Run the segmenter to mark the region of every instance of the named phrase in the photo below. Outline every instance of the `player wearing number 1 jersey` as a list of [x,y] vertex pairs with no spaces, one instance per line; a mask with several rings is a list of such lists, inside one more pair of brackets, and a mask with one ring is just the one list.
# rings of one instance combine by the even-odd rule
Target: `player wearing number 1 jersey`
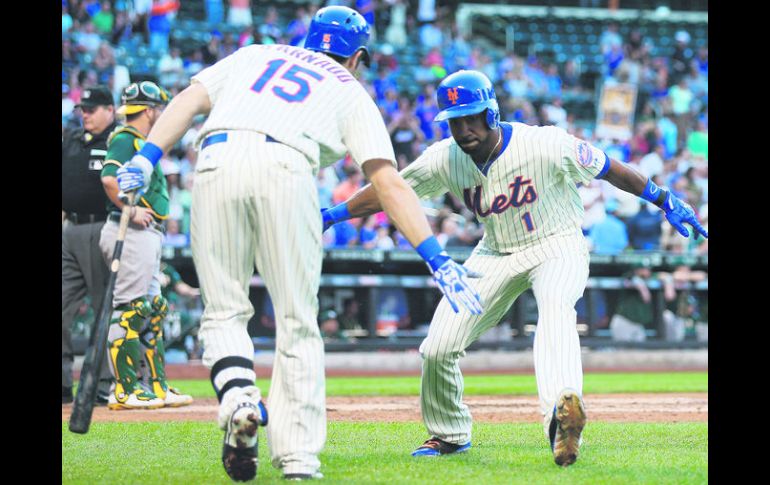
[[[686,237],[689,233],[682,223],[686,222],[707,237],[690,207],[622,163],[609,159],[605,153],[559,128],[500,122],[498,105],[491,82],[479,71],[460,71],[445,78],[436,89],[440,111],[435,120],[448,120],[452,136],[431,146],[401,173],[421,198],[435,197],[448,191],[460,198],[485,226],[485,234],[464,265],[470,270],[483,274],[477,285],[485,306],[483,315],[454,314],[444,299],[439,303],[420,351],[422,357],[421,412],[431,438],[413,452],[414,456],[440,455],[467,451],[471,445],[471,414],[462,400],[463,381],[458,362],[467,347],[487,330],[497,324],[521,293],[531,287],[538,305],[538,320],[534,343],[535,371],[544,426],[556,463],[565,467],[575,462],[586,417],[582,399],[582,367],[574,307],[587,282],[589,263],[587,246],[581,231],[583,209],[576,185],[601,177],[623,190],[639,195],[665,210],[667,219]],[[362,217],[381,210],[368,185],[344,203],[322,212],[327,226],[347,217]]]
[[[219,400],[219,425],[225,432],[222,460],[228,475],[235,480],[253,480],[257,471],[257,426],[266,425],[272,463],[290,480],[319,477],[319,458],[326,436],[324,348],[316,318],[322,257],[320,210],[314,178],[319,168],[337,161],[349,152],[375,187],[377,199],[433,270],[437,282],[458,311],[481,312],[478,294],[468,285],[466,269],[450,260],[433,236],[415,193],[398,174],[389,135],[376,105],[353,75],[361,61],[368,64],[369,26],[360,14],[346,7],[326,7],[315,13],[304,48],[281,45],[257,45],[245,47],[192,77],[192,85],[175,97],[155,126],[142,150],[118,176],[121,190],[140,190],[163,151],[180,139],[197,113],[209,114],[198,138],[200,152],[196,166],[192,211],[192,250],[205,307],[199,334],[204,346],[203,362],[211,369],[211,380]],[[276,313],[276,349],[267,407],[262,403],[253,368],[253,344],[246,327],[254,311],[249,299],[249,286],[255,264],[267,287]]]

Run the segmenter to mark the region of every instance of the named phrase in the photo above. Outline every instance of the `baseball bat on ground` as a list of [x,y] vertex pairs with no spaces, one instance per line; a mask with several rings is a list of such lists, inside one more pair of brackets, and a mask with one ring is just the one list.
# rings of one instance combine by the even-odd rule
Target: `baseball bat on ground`
[[109,270],[109,278],[90,344],[87,350],[80,375],[78,388],[69,423],[69,428],[71,432],[83,434],[87,433],[90,425],[99,378],[101,363],[104,358],[107,340],[107,335],[112,307],[112,297],[118,271],[125,237],[130,219],[131,208],[134,206],[135,192],[127,193],[128,202],[123,206],[114,250]]

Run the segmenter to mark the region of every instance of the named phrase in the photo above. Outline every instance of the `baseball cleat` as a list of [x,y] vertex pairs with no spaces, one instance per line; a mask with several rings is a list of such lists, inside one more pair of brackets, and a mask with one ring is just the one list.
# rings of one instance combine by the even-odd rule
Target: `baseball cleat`
[[116,396],[115,392],[111,392],[109,396],[107,406],[109,410],[124,410],[147,409],[155,409],[164,407],[164,401],[153,394],[147,392],[140,388],[138,388],[128,395],[122,394],[120,399]]
[[565,389],[560,394],[555,405],[549,428],[549,438],[554,457],[555,464],[566,467],[576,462],[581,441],[581,434],[587,420],[582,399],[577,392],[571,389]]
[[267,412],[261,400],[257,406],[251,402],[240,403],[231,414],[225,431],[222,456],[222,460],[225,470],[230,478],[235,481],[248,481],[256,478],[258,462],[258,426],[267,424]]
[[316,472],[314,473],[294,473],[284,474],[283,477],[284,479],[294,481],[299,481],[316,479],[320,479],[325,478],[321,472]]
[[464,452],[471,448],[471,443],[459,444],[450,443],[435,437],[427,440],[410,455],[415,456],[437,456]]
[[178,407],[187,405],[191,404],[193,400],[192,396],[180,393],[177,389],[172,387],[168,387],[165,394],[164,400],[165,406],[172,407]]

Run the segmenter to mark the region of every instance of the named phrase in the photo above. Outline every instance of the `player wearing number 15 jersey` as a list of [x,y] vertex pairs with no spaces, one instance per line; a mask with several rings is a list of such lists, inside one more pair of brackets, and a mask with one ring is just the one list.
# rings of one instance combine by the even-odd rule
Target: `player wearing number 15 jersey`
[[[118,176],[122,191],[140,190],[161,154],[179,140],[196,114],[209,114],[197,141],[200,151],[196,167],[191,220],[192,251],[205,308],[199,333],[204,347],[203,363],[211,369],[211,380],[219,400],[219,424],[225,433],[222,462],[232,480],[253,480],[257,471],[257,426],[266,425],[272,464],[291,480],[319,477],[319,456],[326,439],[324,346],[317,323],[319,285],[322,257],[320,208],[314,179],[318,169],[337,161],[349,152],[376,189],[378,201],[434,271],[434,277],[456,309],[478,314],[482,309],[477,293],[469,285],[467,271],[448,257],[433,236],[415,193],[397,172],[389,135],[378,109],[354,75],[360,62],[368,63],[369,26],[360,14],[346,7],[319,8],[310,26],[304,48],[281,45],[248,45],[193,77],[191,86],[178,94],[157,122],[142,150]],[[249,299],[249,287],[255,264],[265,282],[273,302],[276,320],[276,352],[267,406],[262,403],[253,368],[254,347],[246,326],[255,311]]]
[[[690,223],[697,232],[707,236],[691,208],[626,165],[608,158],[604,152],[556,127],[501,122],[493,85],[481,72],[461,70],[445,78],[436,90],[440,111],[435,120],[448,120],[452,137],[433,144],[401,173],[421,198],[435,197],[448,191],[459,197],[484,225],[486,233],[465,264],[468,269],[483,275],[476,285],[485,304],[482,315],[455,314],[444,299],[439,303],[420,351],[422,357],[421,412],[431,438],[413,452],[414,456],[440,455],[467,451],[471,446],[471,414],[462,401],[463,381],[458,362],[467,347],[500,321],[520,294],[531,287],[537,302],[538,320],[534,343],[535,372],[544,427],[557,464],[565,467],[575,462],[586,417],[582,399],[582,372],[575,306],[587,283],[589,260],[587,246],[581,231],[583,209],[576,185],[601,177],[619,188],[642,197],[664,209],[667,218],[685,237],[689,233],[682,223]],[[326,226],[349,217],[361,217],[381,210],[368,185],[347,201],[322,213]]]

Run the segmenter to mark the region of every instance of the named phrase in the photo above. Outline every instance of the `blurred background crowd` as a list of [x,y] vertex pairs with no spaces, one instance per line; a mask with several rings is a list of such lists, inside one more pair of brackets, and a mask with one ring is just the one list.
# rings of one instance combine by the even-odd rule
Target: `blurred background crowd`
[[[534,28],[519,24],[532,42],[527,50],[495,46],[484,37],[461,34],[456,17],[457,2],[388,0],[322,1],[300,2],[287,1],[213,0],[62,0],[62,129],[81,123],[76,105],[82,89],[99,84],[109,85],[117,102],[122,87],[138,79],[154,79],[175,94],[188,85],[190,76],[246,45],[278,43],[302,45],[310,20],[317,9],[328,4],[344,4],[358,9],[374,27],[372,67],[361,78],[377,104],[388,127],[400,168],[409,164],[429,145],[449,135],[447,124],[431,122],[437,111],[434,88],[444,76],[461,68],[482,70],[495,84],[503,120],[538,125],[557,125],[605,150],[611,157],[632,165],[692,205],[707,225],[708,199],[708,45],[701,27],[696,38],[686,28],[640,29],[631,22],[611,20],[586,23],[581,30],[568,22],[550,23],[546,20]],[[683,239],[665,223],[660,210],[599,180],[579,189],[586,212],[583,229],[595,253],[613,254],[627,250],[657,250],[705,254],[708,242]],[[177,247],[189,246],[191,191],[197,154],[192,144],[203,120],[199,119],[175,148],[161,162],[169,183],[171,208],[166,245]],[[604,83],[631,83],[638,88],[633,136],[627,140],[597,137],[595,128],[597,91]],[[448,247],[473,247],[484,231],[461,201],[449,195],[425,202],[439,240]],[[338,225],[324,234],[325,247],[410,248],[383,214]],[[361,170],[349,159],[344,159],[318,173],[317,184],[322,207],[342,202],[365,183]],[[593,6],[604,2],[580,2]]]
[[[400,169],[408,165],[429,145],[450,135],[447,124],[431,122],[438,111],[434,94],[440,79],[459,69],[480,69],[494,82],[503,121],[559,126],[601,148],[611,157],[631,165],[690,204],[708,229],[708,20],[670,16],[672,10],[686,10],[687,0],[668,9],[663,1],[652,16],[619,15],[617,1],[525,2],[524,11],[505,14],[510,2],[441,0],[264,0],[62,0],[62,130],[82,125],[80,110],[75,108],[85,88],[106,84],[118,104],[121,90],[132,81],[155,80],[175,95],[187,86],[191,76],[246,45],[279,43],[301,46],[316,9],[333,4],[355,7],[372,25],[371,66],[360,79],[375,101],[389,130]],[[658,251],[686,255],[708,255],[708,241],[683,238],[668,224],[659,209],[602,181],[578,187],[585,209],[583,230],[594,254]],[[649,291],[640,281],[659,280],[669,313],[662,316],[670,329],[684,329],[671,315],[706,321],[707,306],[697,305],[691,293],[674,290],[674,284],[703,281],[707,275],[682,266],[672,271],[651,273],[645,266],[629,270],[620,301],[608,300],[602,289],[591,292],[592,324],[613,330],[615,339],[644,340],[644,327],[655,327]],[[187,248],[190,243],[190,213],[197,155],[193,142],[205,119],[199,118],[176,146],[160,161],[169,186],[171,208],[164,245],[171,248]],[[323,233],[325,248],[412,249],[383,213],[342,223]],[[483,228],[461,201],[450,194],[423,202],[437,238],[447,248],[472,248],[483,235]],[[193,358],[200,352],[190,334],[202,307],[192,294],[172,266],[166,266],[168,292],[183,297],[175,305],[166,334],[175,342],[168,357],[173,361],[175,348]],[[628,83],[637,89],[630,136],[618,138],[598,135],[597,114],[602,87]],[[317,173],[317,188],[322,208],[346,200],[365,183],[362,171],[347,157]],[[342,303],[322,312],[318,321],[326,337],[367,327],[351,292]],[[406,291],[395,287],[382,294],[376,312],[376,328],[413,328]],[[269,297],[266,293],[253,330],[257,335],[273,327]],[[494,4],[500,8],[461,19],[461,6]],[[578,303],[578,322],[588,319],[587,298]],[[622,8],[650,9],[648,2],[624,1]],[[89,319],[87,303],[81,311],[84,329]],[[553,4],[575,8],[559,15]]]

